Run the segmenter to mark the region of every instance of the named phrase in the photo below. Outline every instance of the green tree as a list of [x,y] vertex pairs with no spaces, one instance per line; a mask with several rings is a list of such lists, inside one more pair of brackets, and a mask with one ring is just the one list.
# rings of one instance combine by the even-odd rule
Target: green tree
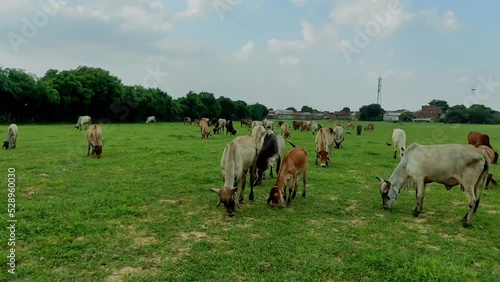
[[238,119],[245,119],[250,117],[250,113],[249,108],[246,102],[239,100],[238,100],[234,102],[235,108],[235,118]]
[[431,106],[438,106],[442,108],[443,110],[443,112],[447,112],[448,108],[449,110],[449,106],[447,102],[448,101],[442,100],[434,99],[427,103]]
[[220,116],[221,118],[230,119],[232,119],[231,120],[236,118],[235,111],[236,113],[236,108],[235,104],[230,98],[226,98],[226,97],[221,96],[217,99],[221,107],[221,111]]
[[182,97],[177,100],[180,104],[183,111],[182,114],[183,117],[190,117],[193,119],[201,119],[202,117],[206,117],[208,118],[210,116],[202,116],[204,115],[203,111],[204,107],[204,105],[199,97],[200,96],[196,93],[191,91],[190,92],[186,94],[186,97]]
[[292,107],[287,107],[286,110],[292,110],[293,112],[297,112],[296,108]]
[[200,100],[204,106],[203,110],[202,112],[204,117],[213,118],[218,118],[220,117],[222,108],[218,101],[214,96],[214,94],[206,92],[200,92],[199,95]]
[[470,108],[466,110],[469,115],[469,120],[471,123],[480,124],[489,124],[494,123],[495,120],[493,112],[494,113],[492,109],[488,107],[483,106],[485,105],[474,104],[469,107]]
[[301,109],[301,112],[307,112],[311,113],[313,112],[313,108],[309,106],[304,105]]
[[342,110],[342,112],[350,113],[351,111],[349,107],[344,107]]
[[408,111],[404,111],[406,112],[402,112],[399,118],[401,122],[402,121],[407,122],[411,121],[416,118],[416,117],[415,113]]
[[269,111],[268,110],[264,105],[257,103],[249,106],[249,111],[251,119],[256,120],[263,120],[267,115]]
[[383,115],[385,112],[385,110],[381,108],[382,107],[378,104],[372,104],[368,105],[364,105],[359,109],[360,113],[360,120],[369,121],[379,121],[383,120]]
[[449,108],[446,114],[445,120],[449,123],[468,123],[469,121],[469,114],[466,107],[463,105],[456,105],[454,106]]

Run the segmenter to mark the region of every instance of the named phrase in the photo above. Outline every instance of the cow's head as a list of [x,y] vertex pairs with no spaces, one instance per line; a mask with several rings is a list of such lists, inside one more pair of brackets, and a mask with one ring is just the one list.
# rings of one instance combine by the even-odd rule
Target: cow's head
[[275,185],[272,189],[271,187],[269,198],[268,197],[267,203],[272,205],[274,207],[286,207],[286,202],[284,198],[284,196],[281,190],[276,186]]
[[291,133],[290,132],[286,132],[285,131],[284,136],[285,139],[290,137],[291,135]]
[[217,206],[218,208],[222,203],[226,207],[227,213],[229,217],[233,217],[235,214],[236,207],[240,208],[237,197],[237,187],[234,188],[230,189],[229,188],[221,189],[211,188],[210,190],[215,193],[219,195],[219,200]]
[[344,137],[341,137],[343,138],[339,141],[335,140],[334,143],[335,141],[335,147],[338,149],[340,149],[342,145],[343,140],[344,142]]
[[321,151],[316,150],[317,158],[320,158],[321,162],[321,167],[327,167],[330,161],[329,152],[328,152],[325,150],[319,150]]
[[232,135],[236,135],[237,131],[233,129],[233,130],[230,131],[231,136]]
[[94,146],[92,154],[94,154],[98,157],[96,158],[100,158],[102,153],[102,147],[101,145],[98,145]]
[[9,142],[8,141],[4,141],[4,143],[2,147],[6,149],[10,148],[9,147]]
[[389,182],[389,181],[377,176],[376,178],[380,181],[380,191],[382,199],[382,201],[384,209],[389,209],[391,208],[393,204],[395,199],[391,198],[389,195],[389,194],[391,187],[391,182]]

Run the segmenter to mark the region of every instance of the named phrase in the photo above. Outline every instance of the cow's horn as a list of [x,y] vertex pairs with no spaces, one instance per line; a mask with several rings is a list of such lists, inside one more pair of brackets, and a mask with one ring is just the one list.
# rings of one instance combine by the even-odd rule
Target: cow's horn
[[375,177],[381,182],[385,181],[384,180],[384,179],[378,176]]

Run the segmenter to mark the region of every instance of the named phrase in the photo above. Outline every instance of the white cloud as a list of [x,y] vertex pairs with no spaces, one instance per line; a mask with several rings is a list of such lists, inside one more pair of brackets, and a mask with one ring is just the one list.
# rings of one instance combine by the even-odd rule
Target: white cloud
[[235,52],[231,54],[228,56],[222,58],[223,61],[230,62],[247,62],[250,56],[254,49],[254,42],[252,41],[248,41],[248,42]]
[[469,78],[467,76],[464,76],[457,78],[457,82],[461,83],[465,83],[469,81]]
[[182,41],[170,39],[163,39],[154,43],[153,42],[153,46],[157,48],[160,52],[179,52],[185,54],[190,54],[200,50],[202,46],[198,43],[193,41]]
[[197,18],[203,15],[203,8],[209,4],[210,4],[209,1],[205,0],[186,0],[187,8],[187,9],[174,15],[174,20],[182,20],[186,19]]
[[275,53],[286,51],[299,51],[307,49],[313,46],[315,42],[314,33],[314,26],[310,23],[303,20],[300,24],[302,32],[303,40],[285,41],[286,40],[270,39],[268,42],[268,48],[270,52]]
[[291,0],[292,3],[296,6],[304,6],[307,2],[307,0]]
[[439,15],[439,13],[436,8],[428,10],[422,10],[418,12],[424,18],[428,25],[435,27],[439,29],[444,30],[455,31],[460,29],[460,24],[458,19],[454,12],[449,10],[443,13],[443,15]]
[[285,66],[294,66],[299,64],[300,62],[300,58],[296,57],[289,56],[287,57],[281,57],[279,60],[279,64]]
[[337,24],[359,28],[363,31],[370,28],[374,29],[377,25],[380,30],[376,33],[382,37],[389,36],[401,29],[402,26],[413,20],[414,14],[410,12],[406,11],[407,7],[406,3],[402,3],[398,1],[390,0],[374,0],[370,1],[362,0],[357,0],[351,1],[343,0],[336,5],[336,7],[329,13],[330,18],[334,20]]

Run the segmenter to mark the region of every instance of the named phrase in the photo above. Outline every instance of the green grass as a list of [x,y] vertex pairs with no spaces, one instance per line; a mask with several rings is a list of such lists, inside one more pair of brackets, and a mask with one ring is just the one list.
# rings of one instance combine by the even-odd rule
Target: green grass
[[[223,186],[219,163],[224,146],[235,137],[220,134],[202,141],[197,127],[175,123],[104,125],[105,144],[101,160],[86,156],[87,147],[85,131],[78,131],[69,125],[19,125],[18,149],[0,151],[0,171],[2,175],[2,218],[7,221],[7,167],[16,168],[17,269],[15,277],[6,272],[8,229],[0,228],[0,260],[1,266],[0,281],[335,281],[498,281],[500,274],[500,220],[500,187],[493,186],[484,192],[478,212],[473,218],[474,228],[464,229],[460,221],[467,211],[466,197],[457,187],[447,192],[442,185],[429,184],[420,218],[414,218],[415,192],[411,190],[403,191],[391,211],[383,210],[376,176],[389,177],[398,162],[392,158],[393,148],[388,146],[393,128],[401,126],[407,133],[407,144],[465,143],[468,131],[477,130],[489,134],[494,147],[500,148],[500,127],[484,125],[400,124],[376,123],[374,132],[363,132],[361,136],[345,135],[344,148],[334,151],[331,166],[325,169],[314,165],[314,136],[309,132],[293,132],[290,141],[310,151],[308,174],[307,199],[300,198],[302,187],[289,208],[273,209],[265,203],[270,189],[275,183],[275,179],[266,178],[255,190],[256,202],[249,202],[247,189],[244,202],[234,218],[228,218],[224,208],[216,208],[217,196],[208,189]],[[251,134],[237,122],[238,135]],[[498,166],[493,166],[492,173],[500,177]]]

